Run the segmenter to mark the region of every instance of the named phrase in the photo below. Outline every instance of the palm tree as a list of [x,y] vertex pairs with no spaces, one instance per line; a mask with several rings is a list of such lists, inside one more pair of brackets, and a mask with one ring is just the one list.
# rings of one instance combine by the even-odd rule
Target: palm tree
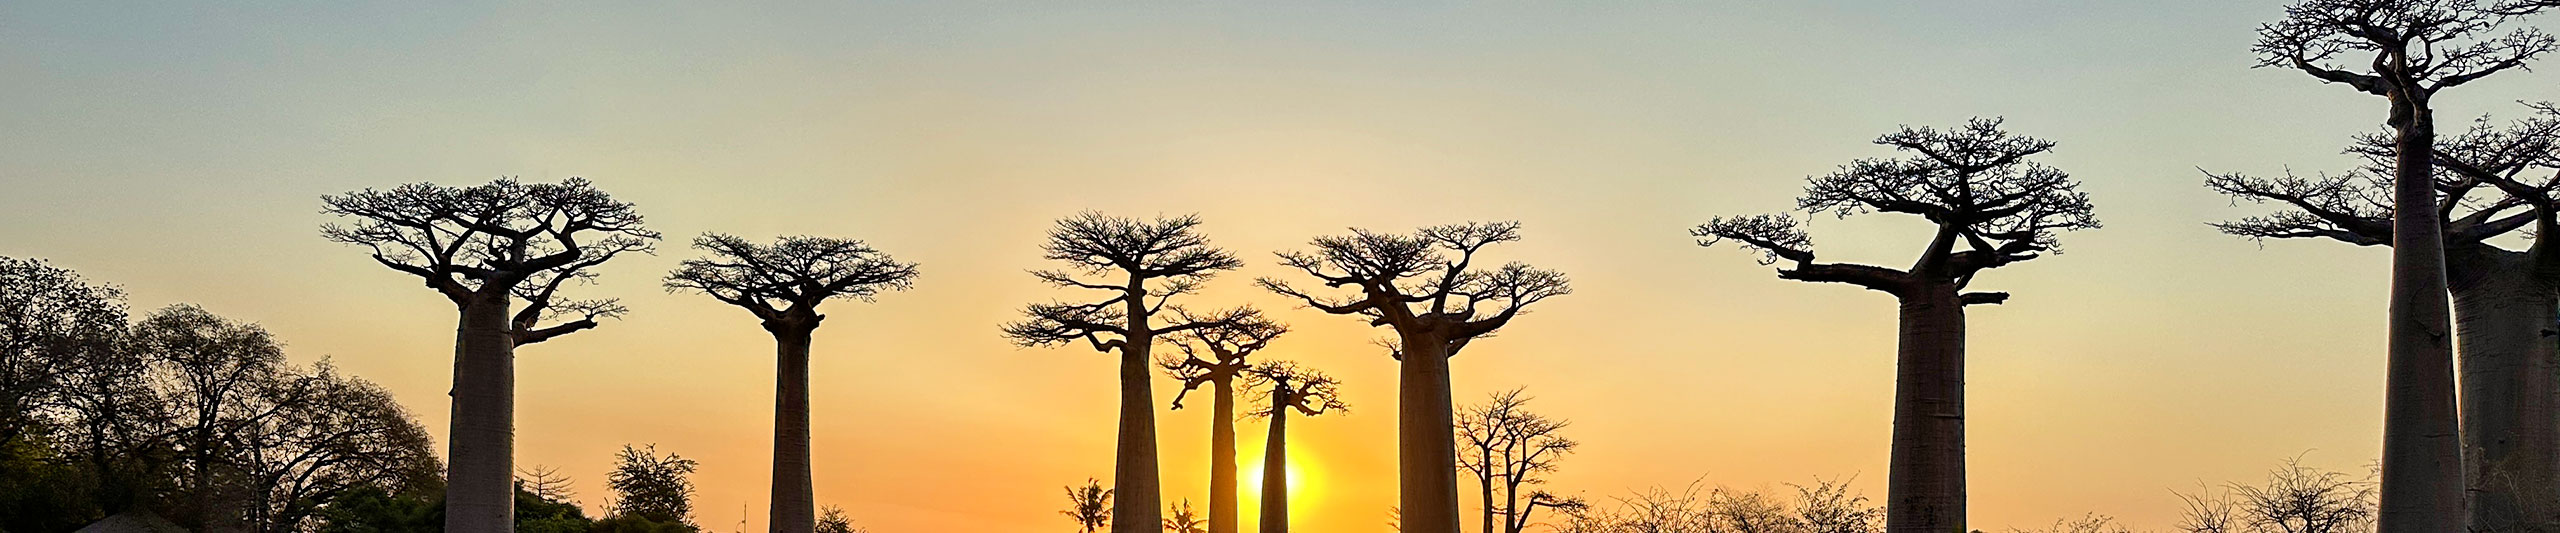
[[1258,399],[1268,401],[1267,406],[1252,412],[1249,416],[1268,417],[1270,421],[1262,479],[1260,533],[1286,533],[1289,528],[1286,432],[1288,413],[1293,410],[1310,417],[1333,411],[1346,411],[1348,406],[1339,399],[1338,381],[1319,372],[1301,367],[1291,362],[1282,361],[1258,365],[1249,372],[1251,384],[1260,390]]
[[1097,480],[1089,478],[1087,483],[1081,487],[1072,486],[1066,487],[1066,493],[1071,502],[1069,508],[1060,512],[1076,521],[1083,533],[1093,533],[1107,526],[1112,519],[1114,490],[1101,488]]
[[1238,501],[1235,419],[1236,413],[1235,380],[1251,369],[1247,358],[1287,331],[1287,326],[1263,318],[1259,313],[1238,316],[1225,326],[1194,329],[1174,342],[1185,353],[1181,359],[1166,358],[1159,363],[1167,373],[1185,385],[1171,403],[1173,409],[1181,409],[1186,393],[1205,384],[1213,389],[1210,506],[1207,528],[1209,533],[1234,533],[1237,527]]
[[669,291],[695,291],[749,311],[776,340],[777,376],[769,529],[777,533],[812,533],[818,525],[812,480],[809,391],[809,365],[812,335],[825,316],[817,312],[818,305],[832,297],[849,297],[869,301],[881,290],[905,290],[918,274],[915,263],[901,263],[859,241],[818,237],[784,237],[770,247],[729,235],[705,234],[693,243],[711,257],[684,261],[664,282]]
[[1874,142],[1915,155],[1900,159],[1861,159],[1829,175],[1814,178],[1797,205],[1808,212],[1830,212],[1840,216],[1878,212],[1915,215],[1936,225],[1935,235],[1910,269],[1816,261],[1809,237],[1794,219],[1784,214],[1718,218],[1692,231],[1704,247],[1729,239],[1764,253],[1763,264],[1793,263],[1777,272],[1781,279],[1849,284],[1894,295],[1900,303],[1900,333],[1887,506],[1887,529],[1894,533],[1941,533],[1964,530],[1965,523],[1964,388],[1966,306],[2003,303],[2008,293],[1964,291],[1980,273],[2058,251],[2056,232],[2098,227],[2087,198],[2065,172],[2026,159],[2049,151],[2054,143],[2004,132],[1998,119],[1976,119],[1951,130],[1905,127]]
[[1171,533],[1208,533],[1203,527],[1204,522],[1191,507],[1186,498],[1179,506],[1169,509],[1169,516],[1163,520],[1164,530]]

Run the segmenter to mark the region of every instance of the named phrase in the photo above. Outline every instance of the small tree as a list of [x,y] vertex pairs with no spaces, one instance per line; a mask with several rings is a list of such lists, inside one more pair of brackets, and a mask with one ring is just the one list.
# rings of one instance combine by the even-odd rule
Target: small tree
[[[1240,267],[1242,263],[1198,232],[1199,221],[1195,215],[1146,221],[1087,212],[1056,222],[1043,246],[1044,259],[1066,263],[1068,270],[1036,270],[1032,275],[1055,287],[1100,291],[1110,297],[1085,303],[1057,302],[1025,306],[1025,320],[1004,325],[1003,333],[1021,346],[1047,346],[1086,342],[1095,350],[1119,355],[1119,414],[1114,476],[1119,498],[1113,511],[1120,520],[1114,533],[1149,533],[1162,520],[1151,373],[1152,349],[1161,336],[1230,322],[1217,316],[1198,320],[1170,303],[1174,297],[1189,294],[1220,272]],[[1168,311],[1187,321],[1159,325],[1157,315]]]
[[786,237],[767,247],[730,235],[708,234],[696,240],[694,246],[711,254],[708,258],[687,260],[666,279],[669,291],[696,291],[750,312],[775,339],[777,350],[774,453],[769,519],[770,530],[780,533],[810,533],[816,526],[810,438],[809,363],[813,332],[825,317],[816,308],[827,299],[845,297],[869,301],[880,291],[908,289],[918,272],[914,263],[901,263],[859,241],[817,237]]
[[1103,488],[1096,479],[1090,479],[1082,487],[1068,486],[1065,491],[1070,503],[1069,507],[1059,512],[1077,522],[1081,532],[1092,533],[1107,527],[1112,519],[1114,509],[1112,505],[1114,490]]
[[1492,394],[1485,403],[1464,408],[1459,416],[1460,468],[1474,475],[1479,483],[1483,528],[1486,532],[1521,533],[1532,523],[1531,516],[1539,507],[1571,507],[1585,505],[1578,499],[1562,499],[1533,490],[1524,495],[1522,487],[1546,484],[1545,475],[1554,472],[1563,456],[1572,453],[1579,444],[1559,433],[1570,421],[1548,418],[1528,410],[1522,388]]
[[611,508],[615,517],[632,517],[654,522],[691,525],[691,503],[694,487],[690,479],[699,463],[672,453],[660,456],[652,445],[637,447],[627,445],[617,454],[615,467],[607,476],[607,486],[616,493]]
[[1203,527],[1206,522],[1193,510],[1186,499],[1177,506],[1168,509],[1168,516],[1163,523],[1165,530],[1170,533],[1204,533],[1208,531]]
[[393,270],[415,276],[456,305],[459,316],[453,377],[446,526],[451,531],[504,532],[512,528],[513,357],[515,348],[595,327],[598,319],[619,316],[625,309],[613,300],[569,300],[557,291],[571,282],[589,282],[596,276],[592,269],[624,253],[648,253],[660,235],[645,228],[633,205],[615,200],[581,177],[554,184],[524,184],[508,178],[472,187],[451,187],[422,183],[322,197],[325,213],[353,219],[352,223],[324,225],[322,234],[331,241],[366,247],[375,261]]
[[1249,357],[1289,330],[1285,325],[1267,319],[1258,312],[1248,310],[1244,313],[1227,317],[1222,325],[1194,329],[1176,337],[1175,345],[1183,351],[1182,358],[1163,357],[1158,364],[1170,376],[1183,384],[1183,388],[1171,402],[1172,409],[1181,410],[1186,394],[1203,385],[1211,385],[1212,405],[1210,508],[1206,527],[1210,533],[1235,533],[1238,520],[1238,480],[1235,422],[1237,417],[1235,381],[1251,369]]
[[1571,292],[1565,275],[1515,262],[1496,268],[1479,268],[1476,254],[1490,245],[1520,240],[1516,221],[1433,226],[1408,235],[1377,233],[1355,228],[1351,235],[1320,237],[1311,242],[1314,252],[1281,252],[1282,263],[1321,281],[1326,287],[1355,289],[1343,297],[1318,297],[1272,277],[1258,280],[1259,285],[1327,313],[1366,317],[1372,325],[1393,328],[1400,340],[1392,352],[1399,361],[1399,422],[1400,506],[1404,530],[1413,533],[1454,533],[1458,530],[1457,467],[1449,360],[1474,340],[1494,334],[1534,303]]
[[851,520],[840,507],[831,505],[823,508],[816,520],[815,533],[864,533],[866,529],[854,526]]
[[2297,457],[2270,471],[2262,485],[2231,483],[2218,492],[2208,490],[2177,494],[2187,504],[2177,528],[2187,533],[2356,533],[2374,530],[2377,484],[2370,478],[2359,479],[2342,473],[2304,466]]
[[1287,533],[1289,526],[1286,434],[1288,416],[1291,410],[1308,417],[1349,409],[1339,398],[1338,381],[1320,372],[1284,360],[1257,365],[1249,371],[1249,387],[1257,390],[1257,400],[1266,402],[1265,406],[1247,414],[1253,417],[1267,417],[1270,421],[1262,478],[1260,533]]
[[1877,212],[1916,215],[1937,227],[1915,264],[1905,270],[1859,264],[1818,262],[1807,234],[1794,218],[1781,214],[1714,219],[1692,231],[1703,247],[1729,240],[1763,252],[1762,264],[1791,263],[1777,271],[1781,279],[1848,284],[1895,295],[1901,306],[1894,421],[1887,501],[1887,529],[1896,533],[1942,533],[1965,528],[1964,390],[1965,306],[2006,302],[2006,292],[1965,292],[1980,273],[2058,252],[2058,232],[2099,227],[2087,198],[2065,172],[2027,159],[2052,150],[2052,142],[2008,133],[1998,119],[1976,119],[1951,130],[1905,127],[1873,142],[1913,155],[1901,159],[1859,159],[1831,174],[1813,178],[1797,206],[1809,212],[1829,212],[1840,217]]

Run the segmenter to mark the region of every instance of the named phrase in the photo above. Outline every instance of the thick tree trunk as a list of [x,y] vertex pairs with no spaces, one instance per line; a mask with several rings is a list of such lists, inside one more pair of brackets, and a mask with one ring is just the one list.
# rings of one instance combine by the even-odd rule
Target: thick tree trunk
[[1113,533],[1158,533],[1161,527],[1161,508],[1159,490],[1156,436],[1151,388],[1150,359],[1151,337],[1143,338],[1133,335],[1121,349],[1120,376],[1121,399],[1119,419],[1118,452],[1115,467],[1115,493],[1112,526]]
[[1890,533],[1960,533],[1966,530],[1966,471],[1964,447],[1964,387],[1965,317],[1954,286],[1940,284],[1915,290],[1901,298],[1894,421],[1889,462],[1886,529]]
[[769,522],[769,531],[776,533],[810,533],[814,531],[816,515],[812,480],[809,391],[809,362],[813,327],[782,326],[771,328],[777,343],[777,376]]
[[2458,419],[2442,229],[2437,209],[2431,160],[2434,131],[2425,103],[2406,93],[2393,95],[2391,124],[2397,131],[2394,191],[2393,245],[2393,273],[2388,318],[2388,349],[2378,528],[2381,533],[2460,533],[2465,521],[2462,441]]
[[1273,395],[1273,404],[1264,464],[1262,475],[1260,533],[1286,533],[1289,528],[1285,441],[1288,398],[1286,390]]
[[449,468],[446,491],[445,531],[456,533],[501,533],[513,531],[512,459],[513,351],[516,343],[509,324],[511,300],[501,287],[497,295],[476,295],[462,307],[458,333],[449,440]]
[[2457,354],[2460,365],[2461,422],[2470,505],[2466,530],[2475,533],[2554,532],[2560,501],[2560,386],[2560,353],[2549,333],[2560,317],[2560,294],[2552,285],[2537,278],[2526,263],[2525,254],[2478,246],[2447,251],[2447,263],[2457,330]]
[[1401,525],[1403,533],[1457,533],[1459,516],[1455,444],[1447,340],[1432,331],[1403,332],[1399,381],[1400,499]]
[[1221,374],[1212,379],[1213,393],[1212,453],[1209,522],[1209,533],[1237,533],[1239,504],[1238,499],[1238,469],[1236,461],[1235,400],[1232,375]]

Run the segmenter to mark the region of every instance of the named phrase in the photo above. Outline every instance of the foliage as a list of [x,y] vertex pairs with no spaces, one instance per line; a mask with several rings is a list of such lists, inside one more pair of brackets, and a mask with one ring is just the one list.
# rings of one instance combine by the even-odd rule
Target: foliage
[[[607,486],[615,492],[612,517],[607,520],[637,518],[650,522],[690,526],[691,501],[694,490],[690,477],[698,466],[697,462],[672,453],[660,456],[653,446],[637,447],[626,445],[616,456],[616,464],[607,479]],[[655,527],[624,519],[613,527]],[[604,527],[604,521],[599,521],[599,528]]]
[[1089,479],[1082,487],[1070,486],[1065,488],[1066,495],[1070,502],[1068,508],[1059,512],[1075,521],[1083,532],[1088,533],[1101,530],[1108,525],[1111,519],[1111,500],[1115,490],[1103,488],[1096,479]]
[[816,520],[814,533],[864,533],[868,530],[853,525],[852,520],[848,518],[841,507],[831,505],[823,508]]

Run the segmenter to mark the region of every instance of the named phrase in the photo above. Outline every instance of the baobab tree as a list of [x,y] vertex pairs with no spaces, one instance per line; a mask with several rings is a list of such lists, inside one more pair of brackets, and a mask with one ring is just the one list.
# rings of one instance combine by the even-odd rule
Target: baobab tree
[[1314,252],[1279,252],[1283,264],[1300,270],[1331,288],[1350,287],[1358,292],[1338,297],[1313,295],[1275,278],[1261,278],[1257,284],[1327,313],[1363,316],[1374,326],[1391,327],[1400,337],[1392,352],[1400,362],[1399,389],[1400,521],[1406,533],[1455,533],[1459,519],[1449,359],[1474,340],[1495,333],[1536,302],[1571,292],[1565,275],[1516,262],[1489,269],[1477,268],[1477,254],[1490,245],[1520,240],[1516,221],[1433,226],[1411,234],[1392,234],[1353,229],[1351,235],[1318,237],[1311,242]]
[[2303,0],[2287,6],[2285,19],[2261,25],[2254,48],[2261,66],[2298,70],[2325,83],[2336,83],[2386,100],[2394,154],[2390,206],[2424,206],[2431,209],[2392,209],[2391,231],[2393,262],[2388,324],[2384,436],[2378,528],[2396,532],[2452,532],[2465,528],[2463,450],[2458,422],[2442,217],[2436,208],[2434,99],[2441,91],[2517,68],[2554,48],[2554,38],[2517,21],[2560,3],[2547,0]]
[[[1188,314],[1170,300],[1193,292],[1218,273],[1243,265],[1231,253],[1215,247],[1199,231],[1196,215],[1143,221],[1087,212],[1057,221],[1042,247],[1045,259],[1066,263],[1069,269],[1033,271],[1034,277],[1056,287],[1100,291],[1110,297],[1081,303],[1055,302],[1025,306],[1026,319],[1003,326],[1003,333],[1022,347],[1045,346],[1085,342],[1097,351],[1118,354],[1120,398],[1118,441],[1115,464],[1114,533],[1149,533],[1161,523],[1160,488],[1151,382],[1152,347],[1164,336],[1228,323],[1251,311],[1231,310],[1200,317]],[[1178,323],[1157,324],[1156,316],[1167,312],[1181,319]]]
[[1291,411],[1311,417],[1330,412],[1347,410],[1348,406],[1339,399],[1338,380],[1316,371],[1285,360],[1256,365],[1248,371],[1249,386],[1256,389],[1257,400],[1268,403],[1247,415],[1269,418],[1269,430],[1262,475],[1260,533],[1286,533],[1289,529],[1286,435],[1287,420]]
[[1887,500],[1887,530],[1898,533],[1962,531],[1965,525],[1964,403],[1965,306],[2004,303],[2006,292],[1966,292],[1979,273],[2058,252],[2057,232],[2098,227],[2090,202],[2066,172],[2027,159],[2051,151],[2052,142],[2005,132],[1999,119],[1975,119],[1949,130],[1905,127],[1873,141],[1911,156],[1861,159],[1814,179],[1797,202],[1800,210],[1843,217],[1876,212],[1915,215],[1936,225],[1935,235],[1907,269],[1817,261],[1810,238],[1796,220],[1786,214],[1717,218],[1692,230],[1703,247],[1730,240],[1763,253],[1762,264],[1790,263],[1776,272],[1781,279],[1848,284],[1893,295],[1900,302],[1897,384]]
[[809,364],[813,332],[825,317],[816,308],[827,299],[842,297],[871,301],[880,291],[909,289],[918,272],[915,264],[900,262],[860,241],[812,236],[783,237],[771,245],[762,245],[731,235],[705,234],[693,243],[710,257],[684,261],[664,282],[669,291],[695,291],[750,312],[775,339],[777,355],[774,451],[768,528],[777,533],[812,533],[816,527],[817,513],[813,490],[810,435]]
[[1463,409],[1456,430],[1461,445],[1460,468],[1476,477],[1480,490],[1481,531],[1489,533],[1522,533],[1531,523],[1532,515],[1541,507],[1573,511],[1587,505],[1577,498],[1563,498],[1535,489],[1524,494],[1522,488],[1545,484],[1544,476],[1557,470],[1559,461],[1578,447],[1577,442],[1559,433],[1570,424],[1568,420],[1552,419],[1528,410],[1525,389],[1514,389],[1493,394],[1482,404]]
[[[2485,119],[2463,133],[2437,143],[2433,160],[2445,178],[2437,179],[2440,197],[2434,210],[2443,222],[2443,252],[2458,336],[2460,407],[2471,531],[2550,530],[2560,502],[2560,424],[2560,353],[2546,334],[2560,319],[2560,255],[2551,230],[2553,178],[2526,176],[2560,167],[2560,113],[2543,104],[2540,115],[2499,128]],[[2215,225],[2225,233],[2255,239],[2321,238],[2362,246],[2393,245],[2390,191],[2396,146],[2390,135],[2366,135],[2349,151],[2366,159],[2366,165],[2338,176],[2262,178],[2235,173],[2209,174],[2207,187],[2239,199],[2286,206],[2284,211]],[[2527,250],[2508,250],[2491,240],[2533,226]]]
[[1248,358],[1287,331],[1286,325],[1266,319],[1258,311],[1231,317],[1225,325],[1195,329],[1178,336],[1173,343],[1184,352],[1180,359],[1166,357],[1158,363],[1166,373],[1185,385],[1170,404],[1172,409],[1182,409],[1185,395],[1204,384],[1210,386],[1212,395],[1212,432],[1210,504],[1206,529],[1211,533],[1233,533],[1237,531],[1238,512],[1235,420],[1237,416],[1235,382],[1251,368]]
[[649,253],[660,235],[645,228],[631,204],[617,201],[584,179],[573,177],[553,185],[502,179],[483,185],[456,188],[419,182],[386,190],[371,189],[323,197],[324,213],[355,219],[350,223],[323,226],[326,240],[366,247],[375,261],[393,270],[418,277],[455,305],[459,313],[450,429],[445,524],[448,531],[501,532],[512,529],[513,354],[516,348],[596,327],[599,319],[618,316],[626,310],[613,299],[571,300],[558,293],[565,284],[594,280],[593,268],[626,253]]

